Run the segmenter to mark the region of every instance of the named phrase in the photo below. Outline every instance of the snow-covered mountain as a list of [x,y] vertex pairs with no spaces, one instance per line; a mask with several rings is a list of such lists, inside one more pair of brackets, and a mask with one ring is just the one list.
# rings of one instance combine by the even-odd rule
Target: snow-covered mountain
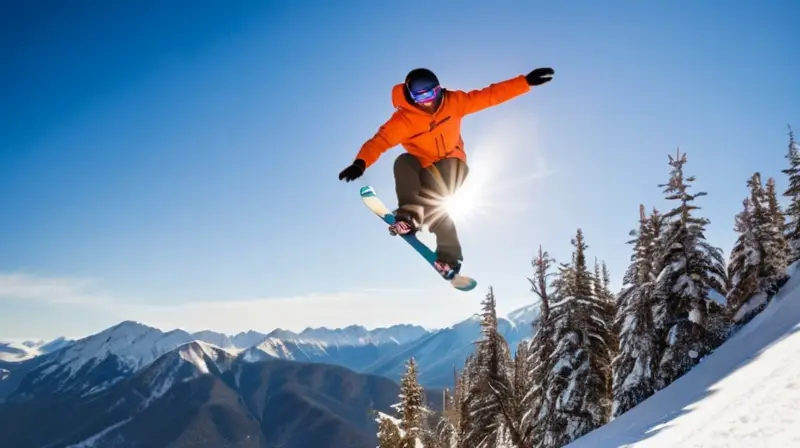
[[325,346],[348,346],[394,344],[404,344],[426,335],[428,331],[421,326],[404,324],[406,325],[396,325],[386,328],[380,328],[369,330],[360,325],[351,325],[341,329],[315,328],[307,328],[298,334],[293,333],[286,330],[277,330],[270,336],[276,336],[285,339],[301,340],[311,342],[316,342]]
[[176,384],[188,381],[204,375],[212,374],[219,377],[230,369],[235,357],[225,350],[199,341],[193,341],[182,345],[170,351],[158,358],[138,375],[138,379],[147,387],[149,393],[141,395],[147,398],[144,407],[160,398]]
[[388,327],[369,330],[363,326],[357,325],[352,325],[342,328],[329,329],[325,327],[315,328],[309,327],[298,333],[289,330],[278,328],[267,334],[251,331],[231,336],[209,330],[192,333],[196,339],[230,351],[242,350],[256,346],[269,338],[287,341],[295,341],[327,347],[334,346],[356,346],[392,344],[401,345],[419,338],[428,333],[423,327],[416,325],[401,324]]
[[[419,382],[426,387],[452,387],[454,383],[454,369],[460,371],[470,353],[474,351],[474,342],[479,339],[481,316],[477,314],[452,326],[439,330],[410,343],[394,355],[389,357],[383,357],[371,365],[365,368],[364,372],[385,376],[398,381],[405,370],[405,364],[409,358],[413,357],[419,366]],[[538,315],[538,305],[534,304],[512,311],[506,318],[498,317],[498,329],[506,339],[513,354],[520,341],[530,339],[533,333],[533,321]]]
[[45,393],[95,393],[108,387],[129,376],[169,351],[183,344],[194,341],[190,334],[181,330],[167,332],[132,321],[124,321],[101,332],[78,340],[65,348],[32,360],[38,361],[38,365],[27,373],[9,399],[20,399]]
[[[399,325],[369,330],[359,325],[351,325],[344,328],[308,328],[298,333],[278,328],[268,334],[252,331],[229,335],[211,331],[202,331],[191,334],[182,330],[163,331],[137,322],[124,321],[96,334],[74,341],[60,339],[44,343],[31,343],[23,346],[41,351],[18,362],[0,364],[3,371],[0,380],[0,400],[21,400],[43,394],[68,393],[84,395],[97,393],[129,377],[170,351],[195,341],[202,343],[201,347],[223,350],[233,358],[252,363],[270,359],[278,359],[339,365],[361,372],[383,375],[398,380],[409,357],[415,357],[421,369],[420,381],[425,387],[451,386],[453,369],[460,369],[466,357],[472,350],[472,343],[480,334],[479,321],[474,316],[454,326],[432,332],[418,325]],[[535,315],[536,307],[526,307],[509,314],[510,319],[500,319],[500,327],[513,349],[520,340],[532,334],[530,321]]]
[[796,272],[764,310],[686,374],[607,424],[572,442],[567,448],[612,447],[800,447],[800,414],[796,411],[800,394],[800,276]]
[[385,378],[359,374],[343,367],[316,363],[302,363],[275,359],[258,363],[243,362],[224,350],[199,341],[191,341],[168,351],[134,374],[92,395],[91,399],[66,395],[39,395],[28,401],[0,405],[0,421],[13,424],[4,425],[1,444],[20,448],[48,446],[70,447],[115,446],[143,447],[166,446],[252,447],[277,446],[324,446],[334,448],[365,448],[377,446],[377,426],[371,413],[374,409],[387,413],[399,394],[399,385]]
[[282,339],[275,337],[269,337],[262,342],[241,352],[238,357],[246,362],[257,362],[269,359],[283,359],[299,361],[316,361],[330,358],[330,356],[322,344],[298,340]]

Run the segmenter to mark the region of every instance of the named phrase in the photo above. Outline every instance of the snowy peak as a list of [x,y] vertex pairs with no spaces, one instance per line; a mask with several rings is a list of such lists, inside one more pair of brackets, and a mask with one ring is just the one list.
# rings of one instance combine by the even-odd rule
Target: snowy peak
[[197,368],[198,372],[207,374],[214,372],[221,373],[227,371],[230,367],[234,359],[234,356],[222,349],[199,341],[195,341],[182,345],[169,354],[176,352],[180,360]]
[[539,318],[540,312],[540,307],[539,303],[535,303],[517,309],[508,313],[507,318],[509,321],[518,326],[525,325],[530,325]]
[[193,341],[182,345],[163,355],[136,375],[137,380],[142,381],[148,390],[143,392],[147,397],[146,405],[161,397],[175,385],[204,375],[220,375],[230,369],[235,357],[223,349],[198,341]]
[[185,331],[176,330],[165,333],[155,328],[131,321],[124,321],[97,334],[83,338],[60,350],[42,358],[42,363],[26,376],[14,394],[22,397],[40,393],[60,393],[69,392],[81,394],[96,393],[126,378],[166,353],[183,344],[193,341],[192,336]]
[[259,344],[243,351],[239,356],[244,362],[257,362],[269,359],[284,359],[300,361],[311,361],[317,359],[324,358],[328,356],[324,346],[314,342],[286,340],[272,337],[270,337]]
[[295,340],[301,338],[298,334],[293,332],[289,330],[279,328],[270,332],[267,337],[271,338],[275,338],[287,340]]
[[387,328],[377,328],[369,331],[362,325],[351,325],[343,328],[329,329],[325,327],[315,328],[307,328],[297,335],[293,340],[301,340],[309,342],[315,342],[325,346],[356,346],[394,344],[405,344],[428,334],[427,330],[420,326],[403,324],[391,326]]
[[110,355],[116,356],[123,365],[132,371],[137,370],[146,365],[165,353],[180,345],[195,340],[190,334],[181,330],[175,330],[165,333],[158,329],[134,321],[124,321],[99,333],[79,340],[64,350],[58,353],[57,362],[74,373],[92,359],[104,359]]
[[251,347],[258,344],[266,339],[267,335],[262,333],[250,330],[252,331],[241,332],[231,337],[231,341],[234,347],[241,349]]
[[195,339],[215,346],[220,348],[229,350],[238,348],[230,337],[222,333],[206,330],[193,333],[191,334]]
[[401,345],[409,343],[422,337],[430,333],[430,332],[421,326],[417,325],[404,324],[400,324],[384,328],[377,328],[370,331],[370,336],[376,344],[396,343]]
[[209,330],[196,332],[192,336],[196,339],[232,351],[244,350],[258,345],[270,339],[279,339],[283,341],[332,347],[357,347],[371,345],[379,346],[387,344],[400,345],[413,341],[429,333],[425,328],[415,325],[404,324],[370,330],[360,325],[351,325],[343,328],[309,327],[298,333],[282,328],[277,328],[266,334],[253,331],[244,332],[231,336]]

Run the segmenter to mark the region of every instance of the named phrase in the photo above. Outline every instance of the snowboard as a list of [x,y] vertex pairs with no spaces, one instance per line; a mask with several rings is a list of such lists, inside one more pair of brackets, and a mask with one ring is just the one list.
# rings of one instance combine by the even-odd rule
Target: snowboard
[[[451,279],[447,280],[435,269],[434,263],[436,259],[436,253],[416,237],[416,235],[397,235],[403,239],[423,257],[434,270],[439,277],[448,281],[455,288],[462,291],[472,291],[477,285],[477,281],[468,276],[457,274]],[[394,224],[395,221],[393,213],[387,208],[383,202],[377,195],[372,187],[368,185],[360,188],[360,195],[365,205],[388,225]]]

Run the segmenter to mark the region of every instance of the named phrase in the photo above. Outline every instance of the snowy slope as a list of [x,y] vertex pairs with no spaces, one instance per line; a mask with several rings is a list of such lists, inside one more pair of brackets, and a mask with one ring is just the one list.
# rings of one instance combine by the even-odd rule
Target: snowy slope
[[766,309],[688,373],[621,416],[570,444],[569,448],[608,447],[800,447],[800,412],[796,411],[800,397],[800,283],[800,274],[790,271],[794,275]]
[[213,374],[218,376],[229,370],[235,358],[225,350],[199,341],[194,341],[182,345],[162,356],[138,374],[138,378],[146,383],[150,392],[147,397],[145,407],[162,396],[177,383],[192,380],[202,375]]

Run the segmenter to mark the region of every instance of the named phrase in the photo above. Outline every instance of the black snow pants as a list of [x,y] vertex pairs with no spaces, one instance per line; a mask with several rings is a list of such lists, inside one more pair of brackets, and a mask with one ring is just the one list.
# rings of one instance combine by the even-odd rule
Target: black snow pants
[[442,199],[455,193],[463,183],[468,174],[468,167],[462,160],[455,158],[443,159],[424,169],[418,159],[409,153],[402,153],[394,162],[395,185],[398,204],[397,214],[410,215],[419,226],[427,225],[430,232],[436,236],[436,253],[439,258],[452,263],[463,260],[462,250],[454,222],[441,205]]

